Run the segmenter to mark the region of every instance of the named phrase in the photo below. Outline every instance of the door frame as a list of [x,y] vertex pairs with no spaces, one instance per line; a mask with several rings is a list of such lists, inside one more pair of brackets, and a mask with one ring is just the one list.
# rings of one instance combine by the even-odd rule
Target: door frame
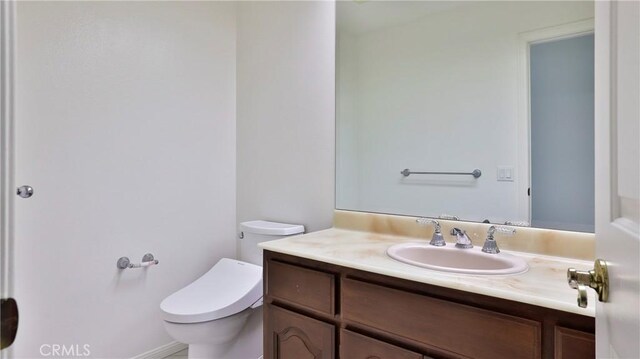
[[[14,193],[13,173],[14,165],[14,108],[15,83],[14,79],[15,53],[15,0],[0,1],[0,17],[1,21],[0,34],[0,173],[0,297],[5,298],[10,297],[13,291],[12,280],[13,211]],[[7,358],[7,350],[1,350],[0,358]]]
[[530,225],[531,221],[531,197],[527,194],[531,184],[531,173],[530,169],[531,159],[531,140],[530,127],[531,123],[530,72],[530,46],[533,44],[575,37],[595,32],[595,19],[594,17],[545,28],[518,33],[518,108],[517,141],[517,154],[518,162],[516,172],[519,179],[517,186],[517,219],[525,219]]

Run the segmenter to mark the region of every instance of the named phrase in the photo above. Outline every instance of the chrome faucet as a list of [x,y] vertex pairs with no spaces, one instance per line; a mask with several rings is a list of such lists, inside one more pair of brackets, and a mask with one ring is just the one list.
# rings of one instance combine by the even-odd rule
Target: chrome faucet
[[455,235],[457,239],[456,242],[455,247],[457,248],[466,249],[474,247],[470,239],[466,233],[467,232],[458,228],[453,228],[450,233],[451,235]]
[[497,243],[493,235],[497,232],[503,233],[508,235],[512,235],[516,233],[516,230],[512,228],[500,226],[490,226],[487,233],[487,237],[483,246],[482,251],[486,253],[495,254],[500,253]]
[[530,227],[531,225],[529,222],[525,221],[511,221],[507,220],[504,224],[510,226],[511,226]]
[[432,219],[426,218],[420,218],[416,219],[417,223],[422,225],[433,224],[435,228],[432,238],[430,242],[430,245],[437,246],[444,246],[447,244],[446,243],[443,236],[441,232],[441,227],[438,221]]
[[459,217],[452,215],[445,214],[441,214],[438,218],[440,219],[447,220],[459,221],[460,219]]

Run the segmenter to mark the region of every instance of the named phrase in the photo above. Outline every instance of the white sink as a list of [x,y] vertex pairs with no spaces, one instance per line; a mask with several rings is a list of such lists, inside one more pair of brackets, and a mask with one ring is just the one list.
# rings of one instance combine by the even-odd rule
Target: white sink
[[441,247],[432,246],[427,243],[404,243],[391,246],[387,250],[387,254],[394,259],[409,264],[434,270],[456,273],[483,275],[505,275],[522,273],[528,271],[528,266],[525,260],[519,257],[506,253],[490,254],[482,252],[480,247],[476,247],[469,249],[460,249],[449,243],[445,246]]

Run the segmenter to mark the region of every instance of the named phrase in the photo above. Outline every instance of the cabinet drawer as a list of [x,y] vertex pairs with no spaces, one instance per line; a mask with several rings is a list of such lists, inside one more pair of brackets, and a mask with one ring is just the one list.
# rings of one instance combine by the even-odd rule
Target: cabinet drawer
[[342,315],[345,320],[387,332],[454,354],[481,359],[508,358],[541,358],[541,324],[538,322],[506,315],[468,306],[436,299],[425,296],[345,278],[342,282]]
[[588,333],[572,329],[556,326],[554,332],[555,341],[554,354],[554,358],[559,359],[584,359],[595,358],[595,335],[591,333]]
[[351,359],[368,359],[372,358],[385,359],[423,359],[423,355],[383,342],[346,330],[342,330],[340,336],[340,358]]
[[266,305],[265,340],[265,357],[268,359],[302,359],[307,358],[314,359],[331,359],[335,358],[335,329],[333,325],[326,323],[268,304]]
[[331,274],[273,261],[268,261],[268,272],[266,287],[267,295],[273,298],[284,300],[301,307],[310,309],[324,313],[333,316],[335,313],[335,276]]

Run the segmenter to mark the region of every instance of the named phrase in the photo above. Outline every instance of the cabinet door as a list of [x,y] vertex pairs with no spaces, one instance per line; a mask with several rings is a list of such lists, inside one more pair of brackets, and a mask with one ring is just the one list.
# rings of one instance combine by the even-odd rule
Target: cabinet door
[[595,358],[595,335],[588,333],[557,326],[555,328],[555,343],[554,358],[559,359],[584,359]]
[[340,358],[349,359],[424,359],[421,354],[414,352],[380,341],[346,330],[341,330],[340,353]]
[[273,305],[266,304],[265,341],[265,354],[268,359],[334,359],[335,345],[335,330],[333,325],[316,320],[297,313],[292,312]]

